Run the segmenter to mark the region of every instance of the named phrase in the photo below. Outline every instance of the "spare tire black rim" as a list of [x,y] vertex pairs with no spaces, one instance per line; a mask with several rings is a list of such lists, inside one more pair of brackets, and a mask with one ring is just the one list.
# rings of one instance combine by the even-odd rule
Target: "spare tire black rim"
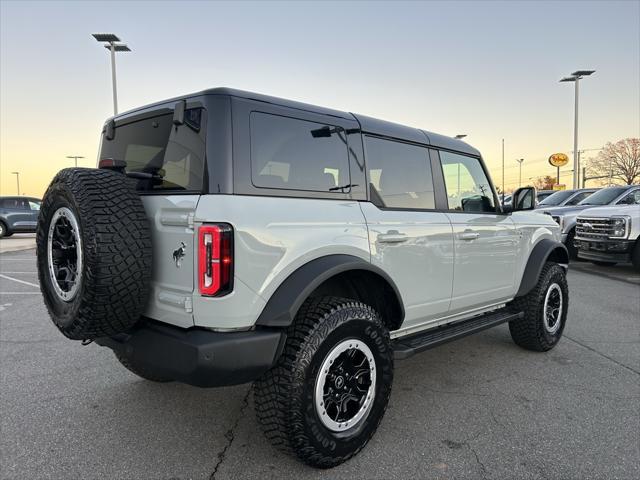
[[334,347],[326,356],[319,371],[315,387],[315,404],[318,415],[325,427],[334,432],[340,432],[354,427],[366,419],[371,408],[374,399],[376,382],[375,360],[369,347],[362,341],[354,339],[349,339],[343,341]]
[[73,300],[79,289],[81,281],[82,264],[83,262],[79,224],[73,212],[68,207],[60,207],[53,215],[49,226],[47,246],[49,276],[54,290],[59,298],[66,302]]

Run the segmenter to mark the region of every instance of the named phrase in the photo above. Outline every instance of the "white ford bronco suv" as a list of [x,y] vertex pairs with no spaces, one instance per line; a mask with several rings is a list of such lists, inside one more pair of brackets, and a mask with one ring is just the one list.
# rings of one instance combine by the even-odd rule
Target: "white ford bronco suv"
[[557,345],[565,326],[568,304],[566,276],[568,256],[557,225],[550,216],[528,212],[536,207],[533,187],[516,191],[511,212],[503,212],[479,151],[460,140],[364,116],[231,89],[217,88],[143,107],[109,119],[103,129],[97,169],[73,168],[60,171],[48,187],[40,212],[37,239],[39,280],[51,319],[66,337],[111,348],[122,365],[144,379],[160,382],[177,381],[205,388],[253,382],[257,419],[270,442],[313,466],[325,468],[340,464],[360,451],[374,434],[386,410],[392,385],[395,361],[440,344],[507,322],[515,343],[529,350],[546,351]]

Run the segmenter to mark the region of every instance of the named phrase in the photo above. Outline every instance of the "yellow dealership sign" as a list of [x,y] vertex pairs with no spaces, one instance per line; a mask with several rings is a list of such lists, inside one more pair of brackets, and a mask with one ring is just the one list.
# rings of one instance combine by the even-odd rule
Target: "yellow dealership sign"
[[551,155],[549,158],[549,164],[555,167],[561,167],[566,165],[569,161],[569,159],[567,155],[563,153],[558,153]]

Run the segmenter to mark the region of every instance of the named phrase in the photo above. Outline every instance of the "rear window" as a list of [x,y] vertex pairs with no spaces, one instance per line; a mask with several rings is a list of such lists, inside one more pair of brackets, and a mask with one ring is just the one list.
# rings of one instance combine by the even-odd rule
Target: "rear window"
[[115,128],[114,138],[110,140],[103,136],[100,159],[125,160],[127,172],[140,172],[152,174],[154,179],[138,179],[137,189],[142,191],[167,190],[201,191],[203,187],[205,160],[205,111],[199,108],[185,110],[185,123],[176,127],[173,123],[173,114],[169,113],[128,123]]
[[267,188],[326,192],[345,193],[350,191],[350,180],[347,143],[344,129],[340,127],[271,114],[251,112],[251,160],[252,182],[256,187]]

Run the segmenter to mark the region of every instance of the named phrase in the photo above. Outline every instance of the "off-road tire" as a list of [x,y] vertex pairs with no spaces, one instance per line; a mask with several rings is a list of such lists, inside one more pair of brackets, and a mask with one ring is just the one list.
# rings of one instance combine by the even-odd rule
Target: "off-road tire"
[[[254,383],[254,394],[257,419],[267,439],[278,449],[299,458],[309,465],[319,468],[330,468],[342,463],[354,456],[363,448],[373,435],[382,419],[388,403],[393,377],[393,354],[388,330],[383,324],[378,313],[368,305],[352,300],[333,297],[322,297],[307,300],[300,309],[293,323],[289,328],[283,352],[275,366]],[[354,339],[363,341],[373,353],[377,372],[374,400],[367,416],[353,427],[338,433],[329,430],[321,421],[314,402],[314,387],[319,369],[330,350],[345,339]]]
[[128,370],[134,374],[146,380],[161,383],[165,383],[173,381],[173,379],[155,372],[154,369],[136,362],[134,358],[122,351],[113,351],[118,361]]
[[571,261],[582,261],[578,256],[578,248],[574,245],[575,235],[575,228],[569,232],[567,236],[567,240],[565,245],[567,249],[568,254]]
[[[557,344],[561,337],[565,326],[569,302],[568,289],[565,271],[560,265],[550,262],[546,262],[542,270],[538,282],[534,288],[527,294],[514,300],[509,304],[508,308],[515,312],[523,312],[523,316],[519,319],[509,322],[509,328],[513,341],[521,347],[529,350],[542,352],[550,350]],[[558,284],[562,293],[562,310],[559,321],[561,322],[558,329],[553,333],[549,333],[544,324],[544,303],[547,292],[553,284]]]
[[13,234],[12,233],[11,231],[10,233],[7,227],[4,223],[5,222],[0,221],[0,238],[4,238],[9,237]]
[[[122,174],[106,170],[82,168],[71,168],[60,171],[52,181],[45,194],[39,215],[37,233],[37,260],[39,281],[47,309],[54,323],[63,334],[71,339],[82,340],[114,335],[129,329],[137,322],[147,302],[152,264],[150,228],[141,199],[135,191],[133,182]],[[82,268],[79,268],[77,293],[70,299],[63,299],[56,290],[49,270],[48,249],[49,227],[56,211],[67,208],[78,222],[82,256]]]

